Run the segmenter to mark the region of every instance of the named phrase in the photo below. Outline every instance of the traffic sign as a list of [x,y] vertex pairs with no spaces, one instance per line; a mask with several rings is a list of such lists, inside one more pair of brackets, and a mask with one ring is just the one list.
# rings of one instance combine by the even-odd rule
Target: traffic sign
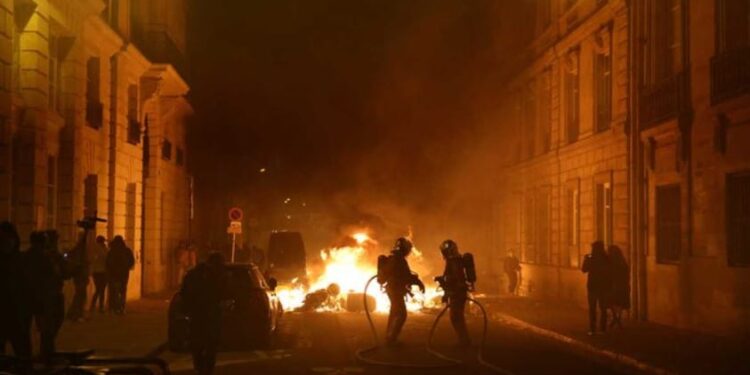
[[234,207],[229,210],[228,215],[230,220],[233,221],[241,221],[243,217],[243,210],[237,207]]
[[242,222],[240,221],[231,221],[229,226],[227,229],[227,233],[230,234],[241,234],[242,232]]

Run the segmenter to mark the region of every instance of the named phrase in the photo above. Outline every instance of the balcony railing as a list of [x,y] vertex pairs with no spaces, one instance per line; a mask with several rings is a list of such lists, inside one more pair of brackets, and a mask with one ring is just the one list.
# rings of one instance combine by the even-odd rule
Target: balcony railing
[[102,127],[103,123],[103,106],[101,102],[92,101],[88,101],[86,108],[86,120],[87,124],[93,128],[98,129]]
[[750,48],[746,48],[739,50],[725,52],[719,55],[715,56],[711,59],[711,100],[714,105],[724,101],[746,93],[750,92]]
[[690,70],[686,68],[683,72],[676,74],[652,86],[641,89],[641,95],[639,109],[639,117],[642,128],[649,128],[659,123],[678,116],[681,112],[686,111],[689,107],[689,97],[686,72]]

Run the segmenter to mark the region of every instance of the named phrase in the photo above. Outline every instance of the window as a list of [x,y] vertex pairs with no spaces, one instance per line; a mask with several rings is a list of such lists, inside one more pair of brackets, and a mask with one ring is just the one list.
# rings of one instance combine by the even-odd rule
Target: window
[[578,267],[580,258],[580,194],[579,181],[576,179],[568,183],[564,192],[564,202],[565,232],[562,261],[564,266]]
[[597,33],[597,51],[594,57],[594,95],[595,127],[598,132],[604,131],[610,128],[612,117],[612,69],[611,46],[611,40],[609,27]]
[[551,78],[552,76],[550,67],[543,71],[541,78],[541,93],[539,103],[539,127],[541,142],[541,146],[543,153],[549,152],[551,145]]
[[750,0],[717,0],[717,43],[719,52],[724,53],[744,49],[750,47]]
[[528,192],[525,198],[524,216],[524,237],[525,247],[522,258],[523,261],[529,263],[536,263],[536,251],[534,242],[535,240],[535,230],[536,224],[534,214],[534,202],[533,195]]
[[98,129],[103,125],[103,107],[100,101],[100,59],[92,56],[87,62],[87,77],[86,96],[87,100],[86,117],[87,124],[92,127]]
[[129,183],[126,187],[126,209],[125,232],[125,236],[126,240],[131,246],[135,246],[136,220],[136,205],[137,185],[134,183]]
[[171,160],[172,156],[172,145],[170,141],[166,139],[165,139],[162,144],[162,158],[165,160]]
[[679,261],[681,250],[681,190],[679,185],[657,186],[656,191],[656,254],[657,262],[664,263],[673,263]]
[[670,78],[682,71],[683,49],[683,23],[682,0],[648,0],[645,9],[649,16],[647,25],[648,31],[646,42],[644,86],[650,87]]
[[578,140],[579,134],[579,108],[580,94],[579,90],[580,86],[579,79],[579,50],[577,49],[568,53],[565,62],[566,67],[564,75],[564,91],[565,117],[568,143],[572,143]]
[[727,256],[729,266],[750,266],[750,172],[728,175],[726,180],[727,192],[726,196],[727,236]]
[[98,175],[88,175],[84,181],[84,216],[93,216],[97,214],[98,202]]
[[525,99],[523,105],[523,126],[525,138],[525,146],[524,144],[526,158],[532,158],[535,154],[535,135],[537,118],[536,117],[536,98],[535,81],[532,81],[527,85]]
[[48,168],[47,191],[47,199],[46,226],[48,229],[52,229],[56,228],[57,188],[57,162],[55,156],[48,156]]
[[596,239],[604,242],[607,246],[613,244],[613,222],[612,199],[612,193],[611,182],[599,182],[595,184],[595,199]]
[[539,190],[536,206],[537,213],[536,226],[537,224],[535,244],[536,246],[537,261],[541,264],[550,264],[551,259],[550,254],[550,224],[549,226],[550,217],[549,213],[550,195],[548,186]]
[[49,50],[48,65],[48,105],[50,110],[57,112],[61,112],[61,99],[62,95],[61,84],[61,57],[60,38],[50,34],[48,42]]
[[176,161],[177,165],[181,166],[184,165],[184,151],[179,147],[177,147],[176,150]]
[[141,126],[138,120],[138,87],[135,85],[129,85],[128,90],[128,107],[127,111],[128,125],[128,132],[127,141],[132,144],[136,145],[140,143],[141,137]]

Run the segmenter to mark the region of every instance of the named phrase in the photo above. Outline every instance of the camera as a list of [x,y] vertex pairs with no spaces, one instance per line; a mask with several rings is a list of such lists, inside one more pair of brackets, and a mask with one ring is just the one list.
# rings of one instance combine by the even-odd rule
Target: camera
[[93,216],[85,217],[81,220],[76,221],[77,226],[85,230],[92,230],[94,229],[97,222],[107,222],[107,220],[102,218],[100,218],[95,215]]

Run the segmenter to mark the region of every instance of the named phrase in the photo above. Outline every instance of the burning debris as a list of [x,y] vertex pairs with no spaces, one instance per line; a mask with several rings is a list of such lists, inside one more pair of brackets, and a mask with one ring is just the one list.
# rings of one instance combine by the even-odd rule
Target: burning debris
[[[364,311],[363,292],[367,280],[377,273],[377,255],[383,253],[378,247],[378,243],[365,230],[352,234],[338,246],[322,250],[319,255],[324,267],[315,275],[308,275],[309,287],[292,279],[291,285],[280,285],[277,289],[277,294],[286,309],[301,311]],[[426,307],[433,307],[439,302],[438,293],[435,287],[428,286],[426,294],[415,293],[410,297],[406,307],[411,311],[418,311]],[[387,312],[390,306],[386,293],[378,287],[371,287],[368,293],[368,307],[377,312]],[[412,251],[417,262],[421,261],[422,255],[419,251]]]

